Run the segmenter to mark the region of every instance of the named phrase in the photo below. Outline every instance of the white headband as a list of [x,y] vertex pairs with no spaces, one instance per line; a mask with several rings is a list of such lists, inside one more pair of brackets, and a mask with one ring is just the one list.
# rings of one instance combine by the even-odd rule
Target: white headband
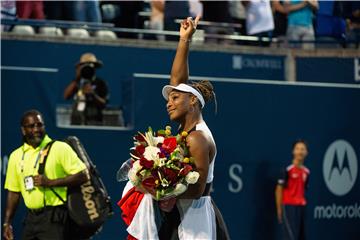
[[162,92],[163,97],[167,100],[169,95],[172,90],[177,90],[183,92],[191,93],[197,97],[201,104],[202,108],[205,106],[205,101],[203,97],[200,92],[191,86],[186,84],[185,84],[182,83],[177,86],[167,85],[163,87]]

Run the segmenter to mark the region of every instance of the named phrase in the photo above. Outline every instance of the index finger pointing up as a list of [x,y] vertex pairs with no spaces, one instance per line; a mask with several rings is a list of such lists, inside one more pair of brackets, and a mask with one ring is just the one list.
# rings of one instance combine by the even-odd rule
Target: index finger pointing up
[[196,16],[196,17],[194,21],[195,29],[197,27],[198,23],[200,20],[201,16],[200,15]]

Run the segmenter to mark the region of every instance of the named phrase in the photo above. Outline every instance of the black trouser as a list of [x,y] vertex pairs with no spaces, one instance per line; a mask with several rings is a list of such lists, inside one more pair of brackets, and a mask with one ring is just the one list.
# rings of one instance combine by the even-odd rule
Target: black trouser
[[33,211],[29,210],[24,223],[24,227],[22,237],[23,240],[63,240],[68,239],[68,225],[69,227],[68,220],[69,220],[67,208],[64,206],[57,206],[55,207],[47,207],[40,210]]
[[304,240],[305,238],[305,206],[283,205],[283,239],[286,240]]

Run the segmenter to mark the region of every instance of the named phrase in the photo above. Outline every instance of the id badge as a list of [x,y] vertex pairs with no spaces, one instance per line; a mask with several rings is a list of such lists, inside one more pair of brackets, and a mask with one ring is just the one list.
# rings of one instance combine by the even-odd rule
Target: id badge
[[84,101],[80,101],[77,105],[77,109],[79,112],[83,112],[85,110],[86,104]]
[[24,178],[24,183],[26,191],[30,191],[34,189],[34,181],[32,176],[28,176]]

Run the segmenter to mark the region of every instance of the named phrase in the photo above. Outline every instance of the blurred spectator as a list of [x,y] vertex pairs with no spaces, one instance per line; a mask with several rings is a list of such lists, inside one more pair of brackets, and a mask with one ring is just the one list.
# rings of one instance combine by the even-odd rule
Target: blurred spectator
[[76,1],[45,1],[44,3],[44,7],[46,18],[46,19],[53,20],[75,21],[76,19],[77,12],[76,11]]
[[282,0],[273,0],[272,3],[272,7],[273,11],[275,28],[274,29],[273,36],[278,38],[286,35],[287,27],[287,14],[286,10],[284,6],[284,1]]
[[227,23],[231,22],[231,19],[229,11],[229,5],[228,1],[202,1],[203,7],[203,20],[205,21],[218,22],[227,22]]
[[[139,21],[139,17],[138,13],[143,10],[143,4],[145,4],[141,1],[113,1],[113,4],[119,5],[120,9],[120,15],[115,21],[115,27],[126,28],[143,28],[143,23]],[[119,32],[117,36],[124,38],[137,38],[138,35],[133,33],[123,33]]]
[[[164,28],[164,4],[165,4],[164,0],[151,0],[150,4],[151,8],[150,27],[150,29],[157,30],[163,30]],[[157,35],[157,38],[160,40],[164,40],[164,36]]]
[[87,0],[85,1],[76,1],[75,4],[75,12],[76,12],[75,16],[75,20],[77,21],[90,22],[94,22],[101,23],[101,16],[100,12],[99,1],[97,0]]
[[345,13],[348,31],[348,40],[356,43],[356,47],[359,47],[360,37],[360,2],[358,1],[349,1],[343,4],[345,4]]
[[105,1],[101,0],[100,3],[101,14],[102,18],[102,22],[110,23],[114,23],[116,18],[117,19],[120,15],[120,6],[116,4],[113,3],[113,1]]
[[71,124],[76,125],[101,125],[103,118],[102,110],[105,108],[108,101],[108,88],[105,81],[96,76],[96,69],[102,66],[102,62],[98,60],[94,54],[90,53],[86,53],[81,56],[79,63],[76,64],[76,76],[66,88],[64,91],[64,98],[67,99],[74,98],[74,102],[71,119]]
[[242,25],[240,29],[235,28],[236,31],[240,32],[241,35],[245,35],[247,34],[246,29],[246,12],[245,8],[241,2],[241,1],[237,0],[239,1],[229,1],[228,6],[229,4],[229,12],[233,23],[237,23]]
[[[343,5],[338,1],[319,1],[319,9],[316,15],[316,22],[315,29],[317,42],[322,46],[327,47],[334,47],[334,43],[336,43],[334,39],[340,41],[344,45],[346,38],[345,34],[346,30],[346,23],[343,17]],[[323,44],[329,41],[331,45]]]
[[[253,44],[255,45],[268,46],[271,42],[272,33],[274,29],[274,22],[270,2],[270,0],[251,0],[249,1],[242,1],[246,9],[246,22],[247,26],[246,27],[248,35],[255,36],[259,37],[259,42]],[[269,38],[271,41],[267,41],[263,38]]]
[[[313,24],[313,11],[318,10],[318,4],[317,0],[304,0],[306,1],[298,0],[285,0],[285,8],[288,13],[287,39],[290,41],[299,41],[297,42],[306,41],[301,44],[302,48],[307,49],[313,49],[315,44],[310,42],[315,40]],[[299,44],[290,44],[295,47],[299,47]]]
[[22,19],[44,19],[43,1],[16,1],[17,16]]
[[[180,24],[175,22],[176,19],[184,19],[190,16],[190,11],[189,2],[187,1],[165,1],[164,20],[164,29],[170,31],[178,31],[180,27]],[[166,39],[169,40],[175,41],[179,40],[177,35],[175,36],[167,36]]]
[[[215,22],[222,22],[231,23],[232,21],[229,11],[229,2],[227,1],[202,1],[203,7],[203,19],[204,21]],[[233,32],[233,28],[229,27],[225,28],[225,27],[212,26],[208,26],[205,28],[205,32],[209,34],[232,34]],[[206,41],[209,42],[213,42],[230,43],[230,41],[229,40],[225,40],[214,38],[207,38]]]
[[101,22],[101,16],[99,4],[99,0],[90,0],[86,1],[45,1],[44,6],[45,4],[45,10],[46,18],[52,20],[66,20],[71,21],[94,22]]
[[[1,1],[1,19],[15,19],[16,17],[16,1],[14,0],[9,0],[7,1]],[[1,25],[1,31],[8,31],[10,30],[11,26],[5,25]]]
[[204,17],[203,16],[203,4],[198,0],[189,0],[189,8],[190,16],[194,18],[196,18],[196,16]]

